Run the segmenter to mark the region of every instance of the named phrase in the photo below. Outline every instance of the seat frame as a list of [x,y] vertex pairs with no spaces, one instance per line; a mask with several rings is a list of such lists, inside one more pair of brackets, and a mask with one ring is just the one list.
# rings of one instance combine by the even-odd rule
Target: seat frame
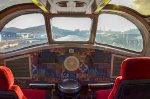
[[15,92],[11,91],[0,91],[0,99],[19,99],[19,98]]

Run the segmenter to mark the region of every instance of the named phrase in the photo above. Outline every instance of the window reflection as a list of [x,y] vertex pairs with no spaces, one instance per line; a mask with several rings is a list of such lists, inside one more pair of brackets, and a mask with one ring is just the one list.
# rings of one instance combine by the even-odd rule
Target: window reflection
[[143,39],[141,34],[139,30],[133,23],[126,19],[121,16],[116,15],[112,14],[101,14],[99,17],[97,29],[96,40],[97,44],[98,43],[114,46],[135,51],[140,52],[142,51],[143,47]]
[[45,26],[45,23],[43,15],[42,15],[38,13],[34,14],[30,14],[22,15],[18,17],[17,17],[11,21],[7,24],[5,26],[0,33],[0,52],[7,52],[15,50],[22,48],[39,44],[46,43],[48,41],[47,38]]

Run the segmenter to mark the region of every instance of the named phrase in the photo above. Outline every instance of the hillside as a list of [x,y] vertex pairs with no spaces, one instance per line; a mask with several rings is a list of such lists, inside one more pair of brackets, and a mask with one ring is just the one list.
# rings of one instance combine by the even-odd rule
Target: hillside
[[[5,28],[1,31],[6,32],[22,33],[29,33],[36,34],[34,33],[38,34],[41,33],[46,33],[46,30],[44,25],[39,26],[33,27],[23,29],[15,28],[16,27]],[[52,30],[54,34],[53,36],[56,38],[65,37],[63,36],[72,35],[83,36],[87,36],[87,32],[89,32],[85,30],[83,31],[74,31],[61,29],[57,27],[54,27],[53,25]]]
[[34,33],[32,34],[37,33],[43,33],[43,30],[45,34],[46,30],[44,25],[42,25],[40,26],[32,27],[23,29],[12,27],[8,28],[4,28],[3,31],[12,31],[16,33]]
[[[132,40],[132,38],[140,36],[139,30],[135,29],[131,29],[131,30],[126,31],[122,33],[121,31],[104,31],[98,30],[98,35],[97,33],[98,37],[100,35],[102,36],[98,38],[100,39],[104,39],[105,37],[106,36],[113,39],[113,38],[117,38],[116,37],[121,39],[125,37],[121,37],[124,36],[128,36],[129,39],[129,36]],[[57,39],[61,37],[64,37],[70,35],[76,35],[76,36],[84,38],[89,37],[89,34],[87,30],[81,30],[83,31],[77,30],[73,31],[69,30],[67,30],[56,27],[53,26],[52,28],[53,36],[56,40]],[[41,26],[37,26],[23,29],[12,27],[8,28],[4,28],[3,31],[3,32],[7,32],[22,33],[28,33],[37,34],[46,33],[46,30],[44,25],[39,25]],[[123,34],[125,35],[122,35]]]

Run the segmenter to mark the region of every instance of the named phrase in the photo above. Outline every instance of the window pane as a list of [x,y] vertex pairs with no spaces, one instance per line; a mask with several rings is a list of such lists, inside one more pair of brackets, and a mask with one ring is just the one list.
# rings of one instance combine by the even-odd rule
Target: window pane
[[54,18],[51,19],[51,24],[52,28],[51,26],[52,36],[53,40],[58,41],[88,41],[90,36],[91,24],[91,19],[89,18],[81,18],[65,17],[56,17]]
[[7,52],[15,50],[26,47],[39,44],[46,43],[48,41],[47,38],[45,26],[45,23],[44,18],[42,14],[37,13],[35,14],[28,14],[19,16],[12,20],[7,24],[5,26],[0,33],[0,52]]
[[96,42],[99,43],[105,44],[118,47],[131,50],[139,52],[142,51],[143,47],[143,39],[141,34],[139,30],[133,23],[126,19],[121,16],[116,15],[112,14],[102,14],[99,16],[98,23],[96,38]]

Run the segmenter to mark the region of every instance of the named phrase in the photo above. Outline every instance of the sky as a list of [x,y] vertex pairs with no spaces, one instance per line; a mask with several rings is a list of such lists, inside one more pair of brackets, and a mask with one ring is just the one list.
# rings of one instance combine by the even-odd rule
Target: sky
[[133,23],[121,16],[112,14],[104,14],[100,15],[98,23],[98,28],[96,29],[101,30],[99,29],[104,30],[119,31],[126,31],[131,29],[135,29],[136,27]]
[[11,27],[21,28],[22,29],[36,26],[43,25],[45,24],[44,17],[42,14],[28,14],[26,15],[22,15],[18,17],[15,18],[9,22],[7,22],[9,23],[5,25],[6,28]]
[[89,30],[91,27],[92,20],[89,18],[81,18],[67,17],[68,18],[63,17],[59,18],[61,17],[55,17],[57,18],[53,18],[51,21],[52,26],[58,27],[62,29],[73,30],[79,29],[82,30]]
[[[134,25],[129,21],[128,20],[117,15],[106,14],[104,15],[100,15],[99,20],[98,30],[99,29],[111,30],[118,31],[125,31],[131,29],[136,28],[135,25]],[[61,17],[55,17],[57,18],[53,18],[51,21],[52,26],[54,26],[62,29],[73,30],[79,29],[82,30],[87,30],[91,29],[91,25],[92,21],[90,18],[74,18],[69,17],[65,18],[63,17],[59,18]],[[11,27],[21,28],[21,29],[37,26],[46,24],[45,23],[45,22],[43,18],[43,15],[39,14],[30,14],[26,15],[23,15],[16,18],[11,21],[5,26],[6,28]]]

